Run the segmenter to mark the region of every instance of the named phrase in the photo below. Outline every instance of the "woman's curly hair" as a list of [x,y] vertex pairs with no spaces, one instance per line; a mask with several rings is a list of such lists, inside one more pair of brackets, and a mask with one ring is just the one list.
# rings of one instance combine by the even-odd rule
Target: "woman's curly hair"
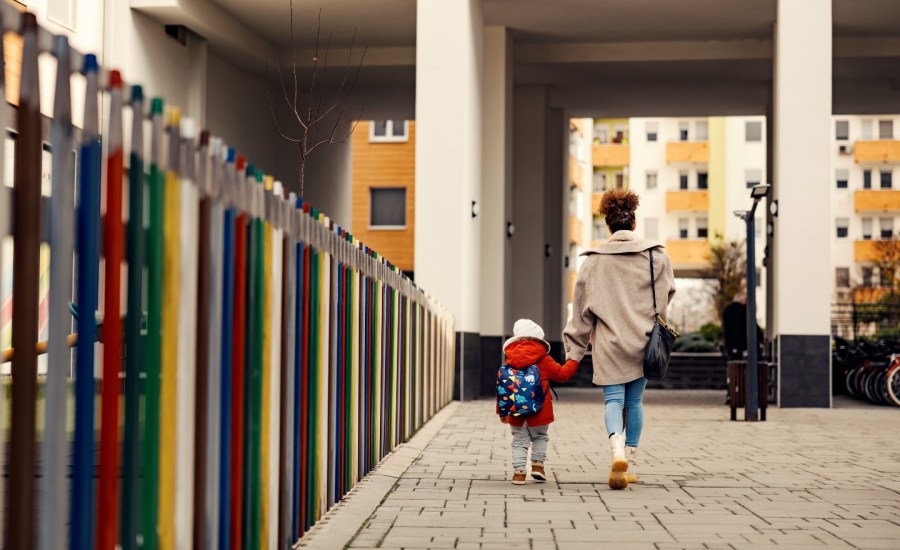
[[614,189],[604,193],[599,206],[598,214],[605,217],[607,224],[612,232],[623,230],[632,230],[635,222],[635,212],[640,200],[638,195],[630,191],[622,189]]

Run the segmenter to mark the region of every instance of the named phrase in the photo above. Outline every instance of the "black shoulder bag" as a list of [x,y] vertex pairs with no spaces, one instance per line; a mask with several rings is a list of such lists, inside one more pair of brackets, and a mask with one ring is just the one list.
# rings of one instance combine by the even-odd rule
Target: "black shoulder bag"
[[674,329],[668,326],[657,310],[655,287],[655,276],[653,266],[653,254],[651,248],[649,252],[650,260],[650,275],[653,298],[654,320],[654,325],[648,334],[649,338],[644,353],[643,368],[645,377],[649,380],[662,380],[666,374],[672,348],[676,338],[681,335]]

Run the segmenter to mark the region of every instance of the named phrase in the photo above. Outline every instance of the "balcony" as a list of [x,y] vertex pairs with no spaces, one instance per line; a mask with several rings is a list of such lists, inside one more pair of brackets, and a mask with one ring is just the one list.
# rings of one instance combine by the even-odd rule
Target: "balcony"
[[878,141],[857,141],[854,145],[854,160],[858,163],[870,164],[887,163],[896,163],[900,162],[900,141],[894,140],[880,140]]
[[666,212],[707,212],[709,209],[709,192],[706,190],[682,190],[666,192]]
[[569,242],[583,247],[584,240],[583,236],[584,234],[582,222],[576,217],[570,215],[569,220]]
[[868,303],[877,302],[890,292],[890,288],[882,287],[859,287],[853,289],[853,299],[855,303]]
[[630,147],[626,144],[603,144],[599,145],[594,145],[592,149],[592,164],[596,167],[622,167],[627,166],[630,162]]
[[591,211],[593,215],[597,215],[600,205],[601,200],[604,193],[602,192],[593,192],[591,199]]
[[854,244],[854,257],[856,262],[874,262],[879,256],[878,243],[880,242],[876,240],[856,240]]
[[883,212],[900,211],[900,190],[858,190],[854,192],[854,207],[856,212]]
[[686,272],[696,272],[701,271],[709,267],[710,253],[710,245],[708,240],[702,239],[695,240],[668,240],[666,243],[666,251],[673,265],[673,269],[683,274]]
[[585,172],[577,158],[573,156],[569,156],[569,180],[571,185],[583,190],[585,189]]
[[666,162],[670,164],[707,164],[709,161],[709,145],[707,141],[697,141],[695,142],[668,142],[666,148]]

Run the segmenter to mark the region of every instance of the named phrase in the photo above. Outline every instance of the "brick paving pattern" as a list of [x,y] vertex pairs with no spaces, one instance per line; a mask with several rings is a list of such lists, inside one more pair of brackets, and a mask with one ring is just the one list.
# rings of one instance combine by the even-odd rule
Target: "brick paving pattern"
[[648,391],[638,473],[642,482],[622,491],[611,491],[606,484],[609,461],[608,446],[602,424],[601,391],[566,389],[555,407],[557,421],[551,426],[547,465],[549,482],[515,486],[510,483],[510,430],[497,421],[492,400],[462,403],[427,442],[378,507],[367,519],[335,516],[328,521],[363,524],[349,544],[350,548],[527,548],[538,549],[617,548],[807,548],[900,548],[900,409],[849,405],[829,410],[770,408],[767,423],[729,422],[722,392]]

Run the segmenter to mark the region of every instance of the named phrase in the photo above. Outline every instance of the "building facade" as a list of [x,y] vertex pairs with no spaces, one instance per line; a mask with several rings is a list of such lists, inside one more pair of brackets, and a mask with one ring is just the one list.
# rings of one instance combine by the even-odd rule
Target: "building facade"
[[[701,279],[709,277],[710,244],[720,238],[729,241],[743,241],[746,237],[746,225],[732,213],[750,207],[749,188],[766,181],[765,117],[710,117],[706,118],[655,118],[597,119],[592,121],[592,186],[591,213],[581,221],[591,226],[590,245],[595,246],[610,236],[605,220],[596,213],[604,191],[617,188],[631,189],[640,196],[641,202],[637,212],[637,232],[641,237],[665,243],[677,277],[685,279]],[[765,319],[765,281],[762,272],[765,253],[765,213],[758,210],[756,217],[756,247],[758,319]]]

